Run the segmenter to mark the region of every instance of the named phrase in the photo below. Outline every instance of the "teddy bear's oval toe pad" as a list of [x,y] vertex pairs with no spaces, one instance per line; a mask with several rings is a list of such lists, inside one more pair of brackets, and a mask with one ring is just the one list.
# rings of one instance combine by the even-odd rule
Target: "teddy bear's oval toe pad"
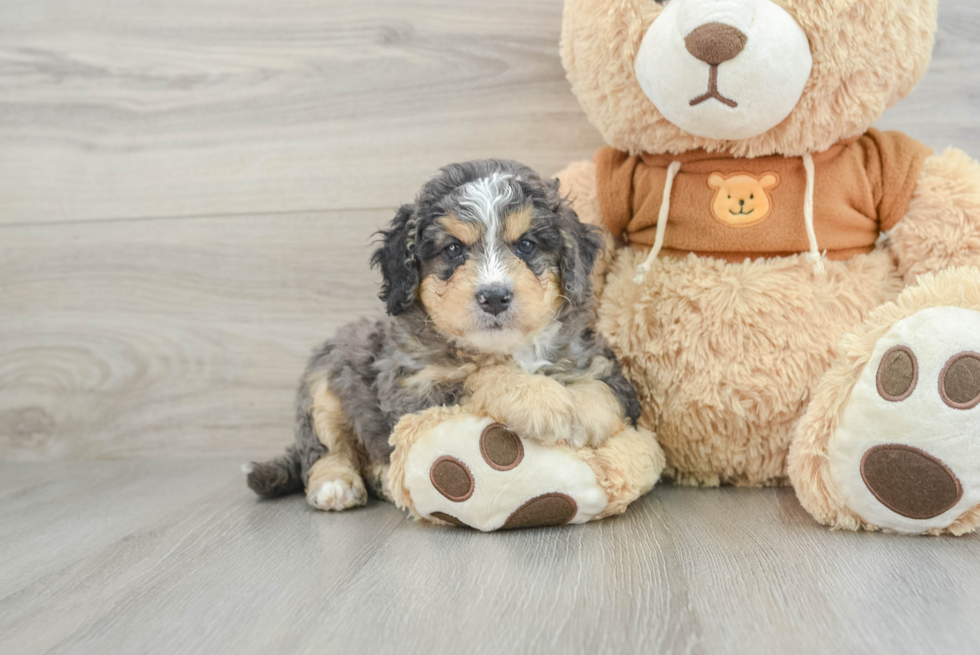
[[980,354],[973,352],[964,352],[956,355],[945,365],[940,377],[940,394],[946,404],[955,409],[966,410],[976,407],[980,402]]
[[419,438],[407,455],[403,485],[410,495],[415,511],[425,519],[485,531],[552,526],[586,522],[593,519],[607,507],[608,499],[592,468],[570,449],[562,446],[545,446],[535,441],[523,439],[502,425],[485,418],[464,415],[440,423]]
[[434,462],[430,470],[430,481],[434,488],[446,498],[454,502],[461,502],[467,500],[472,494],[474,490],[474,480],[467,466],[456,458],[445,456]]
[[480,440],[480,448],[482,456],[488,465],[499,471],[508,471],[519,465],[524,456],[523,444],[518,436],[499,423],[493,423],[483,430]]
[[893,402],[900,402],[909,397],[916,387],[918,376],[918,364],[914,353],[909,347],[899,345],[891,348],[883,357],[879,366],[876,383],[879,395],[886,400]]

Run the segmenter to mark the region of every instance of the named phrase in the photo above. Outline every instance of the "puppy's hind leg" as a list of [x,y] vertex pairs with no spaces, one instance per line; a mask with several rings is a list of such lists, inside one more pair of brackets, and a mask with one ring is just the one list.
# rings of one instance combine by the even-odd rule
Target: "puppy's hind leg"
[[367,504],[367,494],[364,483],[359,471],[360,467],[355,442],[356,438],[351,432],[346,415],[338,398],[328,388],[325,380],[316,380],[311,382],[309,389],[309,400],[305,413],[299,408],[301,414],[298,418],[297,441],[314,441],[326,447],[326,454],[315,461],[309,469],[306,485],[306,495],[308,503],[318,509],[328,511],[340,511]]

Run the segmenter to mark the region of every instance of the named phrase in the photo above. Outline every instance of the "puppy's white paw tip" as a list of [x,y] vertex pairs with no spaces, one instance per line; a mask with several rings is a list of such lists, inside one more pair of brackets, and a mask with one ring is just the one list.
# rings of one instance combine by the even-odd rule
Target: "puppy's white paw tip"
[[246,463],[241,465],[241,472],[246,475],[251,474],[254,470],[254,465],[251,463]]
[[367,499],[366,492],[362,485],[352,484],[342,480],[331,480],[321,484],[319,488],[308,495],[309,503],[318,509],[326,511],[341,511],[366,504]]

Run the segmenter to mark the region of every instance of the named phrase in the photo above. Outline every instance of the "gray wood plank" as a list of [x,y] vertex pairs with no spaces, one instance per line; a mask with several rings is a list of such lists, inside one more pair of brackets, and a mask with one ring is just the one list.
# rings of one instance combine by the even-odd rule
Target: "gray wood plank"
[[373,501],[367,508],[339,515],[313,512],[300,497],[259,503],[245,489],[235,461],[0,463],[0,562],[0,641],[8,653],[410,653],[459,652],[868,653],[975,652],[980,634],[980,554],[976,537],[943,539],[829,532],[813,523],[788,490],[658,488],[622,517],[586,526],[489,535],[416,525],[390,505]]
[[[452,161],[489,156],[516,158],[551,174],[575,159],[587,158],[601,143],[571,94],[558,58],[561,1],[397,0],[292,0],[271,5],[261,0],[225,0],[202,6],[193,0],[166,2],[115,0],[7,0],[0,29],[0,222],[39,222],[151,216],[179,216],[388,207],[404,202],[436,167]],[[918,92],[889,113],[881,126],[904,129],[939,150],[952,144],[980,154],[980,135],[976,129],[980,8],[967,0],[943,0],[935,62]]]
[[111,218],[389,207],[405,202],[437,167],[453,161],[492,156],[514,158],[553,173],[572,160],[590,156],[601,141],[586,121],[568,87],[558,56],[561,3],[553,0],[483,2],[476,0],[400,1],[290,0],[272,5],[262,0],[225,0],[202,5],[194,0],[167,2],[116,0],[9,0],[4,5],[0,39],[0,222],[37,222]]
[[381,310],[375,273],[368,268],[373,232],[394,215],[390,210],[218,219],[113,221],[76,224],[0,227],[0,442],[0,457],[103,457],[263,456],[281,450],[291,439],[294,388],[310,351],[343,323]]
[[922,141],[938,152],[952,146],[962,149],[975,158],[980,158],[980,132],[977,128],[980,111],[980,70],[976,65],[980,55],[980,5],[969,0],[939,0],[939,27],[931,65],[925,77],[912,94],[886,113],[877,124],[880,128],[901,130]]

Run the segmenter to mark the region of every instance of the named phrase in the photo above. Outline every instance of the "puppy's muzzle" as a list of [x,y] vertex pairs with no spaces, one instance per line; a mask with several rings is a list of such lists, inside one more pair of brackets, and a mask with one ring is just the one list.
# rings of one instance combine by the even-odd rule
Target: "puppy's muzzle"
[[477,294],[477,301],[480,307],[483,311],[492,315],[496,316],[506,311],[511,305],[513,298],[513,293],[508,289],[501,287],[493,287],[481,290]]

